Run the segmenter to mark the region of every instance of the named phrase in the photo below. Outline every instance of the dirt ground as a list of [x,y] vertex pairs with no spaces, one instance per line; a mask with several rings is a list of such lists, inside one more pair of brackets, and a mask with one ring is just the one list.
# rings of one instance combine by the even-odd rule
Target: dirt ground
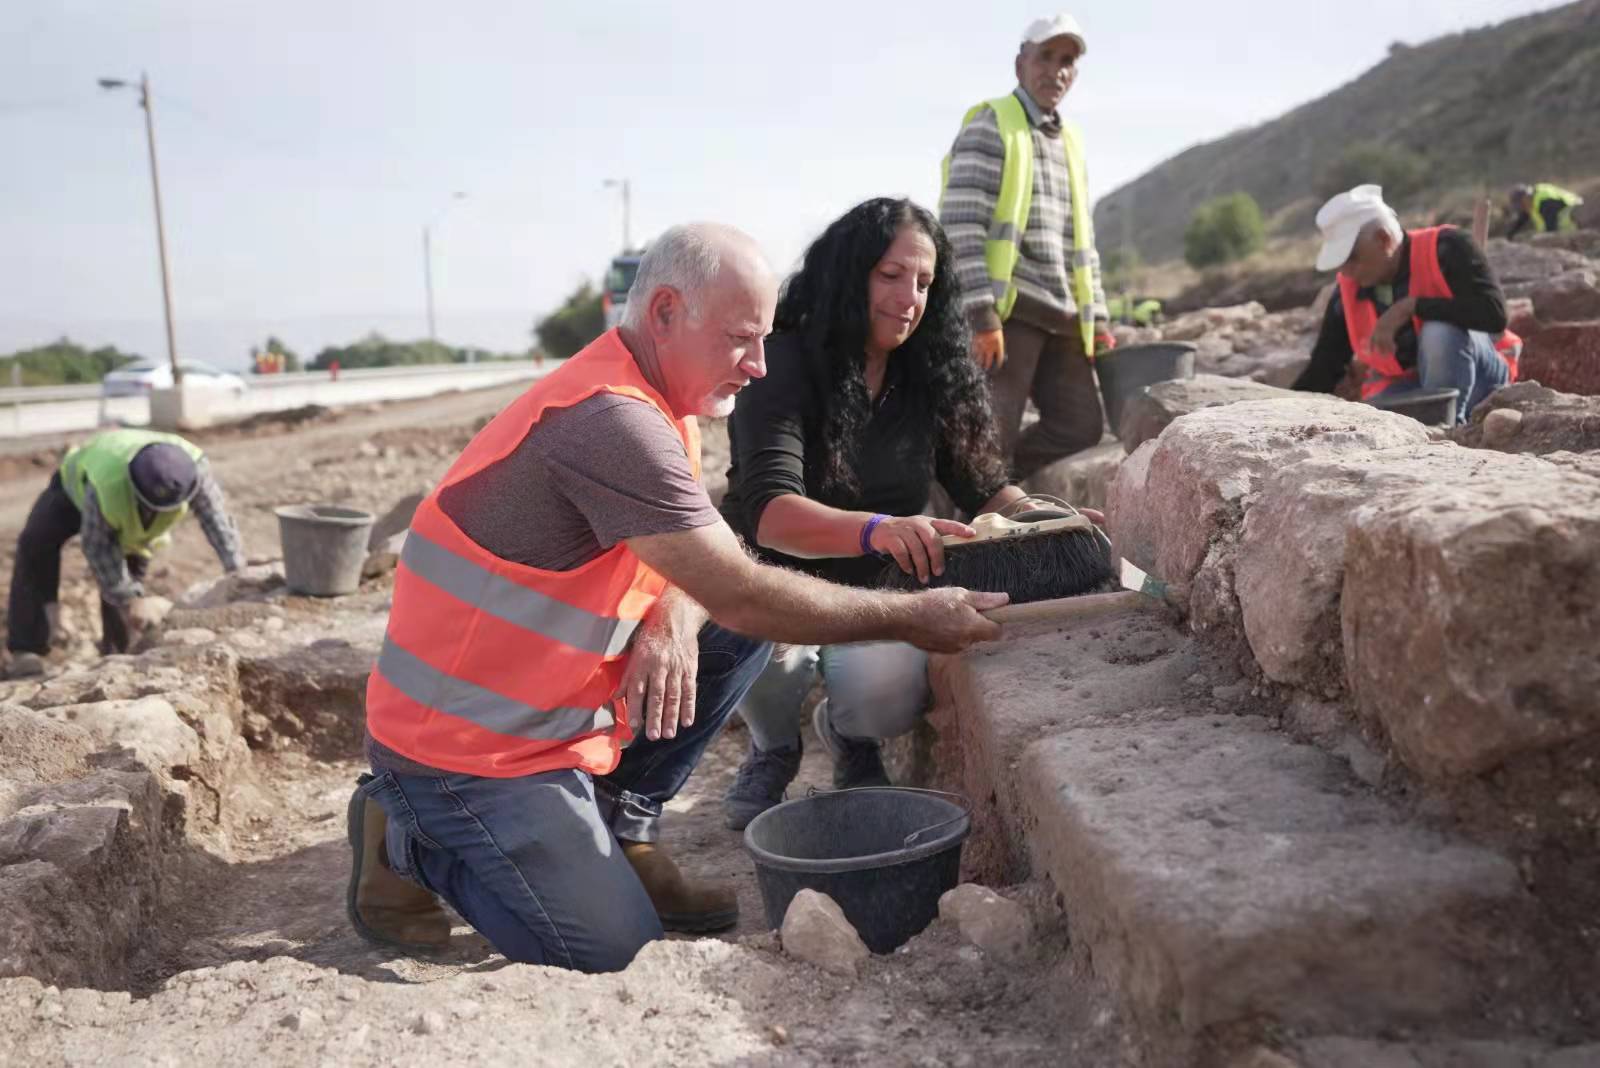
[[[130,990],[57,991],[26,979],[0,982],[0,1066],[94,1063],[183,1064],[239,1056],[275,1064],[382,1064],[415,1059],[441,1063],[610,1064],[1116,1065],[1153,1063],[1135,1048],[1128,1028],[1086,980],[1048,890],[1027,885],[1005,891],[1029,904],[1039,932],[1033,956],[1019,965],[1000,966],[940,923],[895,954],[869,960],[855,979],[832,976],[784,956],[765,925],[753,869],[739,834],[723,827],[720,799],[741,757],[747,736],[738,729],[723,734],[669,812],[665,839],[674,856],[697,877],[730,879],[739,887],[740,927],[717,939],[675,939],[647,949],[624,974],[599,978],[506,963],[464,925],[439,959],[415,960],[374,948],[357,938],[344,920],[343,896],[349,861],[342,820],[360,755],[326,763],[294,750],[253,753],[249,772],[229,797],[224,841],[177,860],[171,903],[141,949]],[[201,436],[254,560],[278,555],[274,505],[317,501],[384,511],[398,498],[432,484],[481,422],[517,393],[503,389],[433,398]],[[48,450],[13,448],[0,466],[0,569],[8,576],[15,535],[49,473]],[[64,659],[90,664],[98,625],[92,583],[74,546],[64,558],[63,615],[75,638]],[[195,523],[189,523],[152,572],[151,591],[171,597],[219,568]],[[827,781],[826,757],[811,738],[804,769],[791,795]]]

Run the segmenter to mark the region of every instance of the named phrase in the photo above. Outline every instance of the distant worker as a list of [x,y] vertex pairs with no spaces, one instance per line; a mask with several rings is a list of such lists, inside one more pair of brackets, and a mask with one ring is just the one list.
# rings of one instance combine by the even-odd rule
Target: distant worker
[[1497,387],[1515,380],[1521,340],[1508,330],[1504,296],[1484,255],[1465,231],[1447,226],[1405,231],[1377,185],[1363,185],[1331,198],[1315,216],[1323,241],[1315,265],[1320,270],[1338,269],[1337,290],[1329,301],[1308,367],[1294,384],[1297,390],[1333,392],[1353,359],[1362,367],[1361,398],[1377,405],[1417,389],[1458,389],[1458,421],[1465,421],[1472,409]]
[[[1063,14],[1030,23],[1014,63],[1018,84],[1011,93],[970,108],[945,163],[939,216],[954,248],[967,317],[973,332],[973,356],[990,374],[997,430],[1014,479],[1019,481],[1048,464],[1100,442],[1103,416],[1090,358],[1114,346],[1094,239],[1082,136],[1075,125],[1062,119],[1056,110],[1075,81],[1086,43],[1075,18]],[[1023,432],[1020,421],[1030,395],[1041,415],[1040,421]]]
[[1148,327],[1158,324],[1163,318],[1162,303],[1152,298],[1137,301],[1131,298],[1113,297],[1108,300],[1107,304],[1110,320],[1142,327]]
[[1572,192],[1548,183],[1539,183],[1534,185],[1518,185],[1511,190],[1509,198],[1511,207],[1516,215],[1506,237],[1511,240],[1530,225],[1534,233],[1578,230],[1577,208],[1584,203],[1583,198]]
[[142,580],[152,552],[168,543],[170,532],[192,509],[225,570],[232,573],[246,566],[240,538],[200,449],[179,436],[128,428],[103,433],[70,450],[32,508],[18,542],[9,596],[7,648],[10,653],[9,677],[40,675],[59,619],[58,597],[62,546],[75,535],[81,535],[81,545],[101,592],[102,654],[125,653],[145,621]]

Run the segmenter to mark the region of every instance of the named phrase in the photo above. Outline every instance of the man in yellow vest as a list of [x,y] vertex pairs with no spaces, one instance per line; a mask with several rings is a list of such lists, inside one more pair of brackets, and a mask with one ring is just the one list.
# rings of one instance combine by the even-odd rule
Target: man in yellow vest
[[1515,216],[1506,238],[1512,239],[1528,227],[1535,233],[1579,230],[1577,210],[1585,201],[1575,193],[1549,183],[1539,183],[1534,185],[1518,185],[1511,190],[1509,201]]
[[102,653],[126,653],[137,630],[144,624],[142,579],[152,552],[168,543],[170,530],[192,509],[225,569],[231,573],[246,566],[239,535],[227,512],[220,488],[207,470],[201,449],[179,436],[135,429],[105,432],[70,450],[31,510],[17,545],[7,615],[10,678],[42,674],[52,636],[57,627],[61,549],[75,535],[81,535],[81,545],[101,592]]
[[[1026,30],[1015,63],[1018,84],[1012,93],[970,108],[945,163],[939,216],[953,244],[973,338],[973,357],[990,373],[997,425],[1016,480],[1100,440],[1103,416],[1091,361],[1095,354],[1113,347],[1090,210],[1082,135],[1056,111],[1077,77],[1077,63],[1086,50],[1084,37],[1074,17],[1063,14],[1034,21]],[[1030,395],[1041,415],[1039,423],[1020,433],[1023,412]]]

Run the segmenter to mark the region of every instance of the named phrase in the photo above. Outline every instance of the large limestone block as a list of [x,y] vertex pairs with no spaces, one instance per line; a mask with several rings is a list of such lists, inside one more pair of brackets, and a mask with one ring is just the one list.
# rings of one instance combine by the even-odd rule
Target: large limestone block
[[26,806],[0,825],[0,952],[0,976],[29,975],[60,985],[113,985],[124,981],[128,953],[145,934],[157,898],[162,852],[161,794],[154,776],[147,772],[102,770],[85,779],[38,789],[25,797]]
[[1523,941],[1531,904],[1514,863],[1495,852],[1418,827],[1354,782],[1343,762],[1313,746],[1292,743],[1263,719],[1245,716],[1193,716],[1167,722],[1085,728],[1039,741],[1027,751],[1018,772],[1027,793],[1035,857],[1061,892],[1075,941],[1089,949],[1096,969],[1143,1018],[1193,1031],[1264,1017],[1311,1029],[1390,1027],[1476,1015],[1482,997],[1502,997],[1499,980],[1518,990],[1530,961]]
[[[1549,465],[1534,457],[1514,457],[1442,444],[1360,452],[1344,452],[1305,459],[1268,475],[1245,516],[1235,568],[1235,583],[1244,629],[1256,660],[1269,678],[1334,696],[1343,688],[1344,669],[1338,600],[1344,579],[1346,528],[1355,510],[1399,492],[1439,485],[1482,485],[1491,494],[1496,486],[1548,473]],[[1395,602],[1391,610],[1403,614],[1410,606]]]
[[1341,603],[1343,645],[1351,688],[1362,716],[1383,726],[1404,762],[1428,779],[1483,773],[1516,755],[1558,746],[1600,732],[1600,479],[1554,464],[1529,469],[1518,477],[1437,485],[1390,495],[1351,516]]
[[1247,379],[1201,374],[1191,379],[1156,383],[1126,401],[1120,417],[1119,436],[1126,452],[1130,453],[1145,441],[1156,437],[1177,418],[1201,409],[1254,400],[1305,399],[1305,394],[1277,388]]
[[1526,339],[1519,369],[1521,380],[1534,381],[1563,392],[1588,396],[1600,395],[1600,320],[1591,322],[1558,324],[1545,327]]
[[1055,495],[1078,507],[1104,509],[1107,489],[1125,455],[1122,445],[1114,437],[1108,437],[1099,444],[1042,468],[1025,480],[1024,487],[1028,492]]
[[1539,320],[1546,323],[1571,322],[1600,319],[1600,287],[1597,283],[1597,274],[1594,270],[1578,269],[1568,271],[1535,285],[1529,293]]
[[1180,600],[1188,589],[1188,608],[1197,627],[1229,620],[1235,612],[1232,575],[1237,538],[1245,510],[1264,479],[1275,471],[1308,458],[1426,444],[1427,429],[1410,419],[1367,406],[1321,396],[1290,400],[1250,401],[1199,410],[1176,420],[1156,439],[1141,446],[1122,465],[1108,495],[1108,526],[1120,553],[1158,577],[1176,585]]
[[54,707],[42,710],[41,714],[57,722],[81,727],[101,748],[129,750],[142,763],[154,769],[188,768],[199,761],[201,749],[200,739],[196,731],[186,724],[169,701],[159,696],[133,700],[114,700]]

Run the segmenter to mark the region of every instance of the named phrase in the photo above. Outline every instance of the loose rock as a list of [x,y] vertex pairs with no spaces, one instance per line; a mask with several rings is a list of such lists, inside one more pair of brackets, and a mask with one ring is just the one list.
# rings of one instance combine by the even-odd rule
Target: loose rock
[[871,954],[836,902],[830,896],[808,889],[798,891],[787,910],[781,929],[782,948],[788,954],[836,974],[854,975],[860,962]]
[[965,938],[987,954],[1005,962],[1015,961],[1026,954],[1032,943],[1032,923],[1025,909],[1020,905],[979,884],[963,884],[941,896],[939,903],[940,917],[955,923]]

